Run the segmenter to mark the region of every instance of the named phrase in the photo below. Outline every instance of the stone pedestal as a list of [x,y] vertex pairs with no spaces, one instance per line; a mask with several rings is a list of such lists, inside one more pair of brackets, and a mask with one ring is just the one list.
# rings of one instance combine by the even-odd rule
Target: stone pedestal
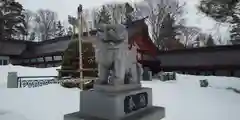
[[159,120],[165,117],[165,109],[161,107],[158,107],[152,106],[152,89],[150,88],[142,88],[138,86],[136,89],[120,90],[114,91],[114,92],[94,90],[90,91],[82,91],[80,94],[80,111],[75,113],[68,114],[64,116],[64,120]]
[[[118,118],[122,118],[132,114],[142,109],[153,106],[152,105],[152,93],[150,88],[141,88],[143,89],[129,91],[117,92],[113,93],[107,92],[89,91],[85,91],[81,92],[80,105],[80,111],[84,114],[101,118],[113,120],[117,120]],[[135,106],[128,103],[131,102],[139,105],[135,105],[136,108],[132,108]]]
[[123,85],[118,85],[117,87],[112,85],[94,85],[94,90],[101,92],[107,92],[111,93],[114,92],[116,93],[126,91],[137,90],[141,89],[141,84],[125,84]]
[[[141,111],[137,113],[127,117],[120,119],[121,120],[159,120],[165,117],[165,109],[162,107],[152,107],[148,108],[143,111]],[[81,113],[82,112],[74,112],[76,113],[71,113],[64,116],[64,120],[112,120],[110,119],[104,119],[91,116],[86,115]]]

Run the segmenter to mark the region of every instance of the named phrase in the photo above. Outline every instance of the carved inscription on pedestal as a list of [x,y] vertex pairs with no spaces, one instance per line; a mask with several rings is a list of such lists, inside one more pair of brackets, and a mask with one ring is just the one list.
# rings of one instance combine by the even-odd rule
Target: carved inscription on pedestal
[[147,106],[148,102],[148,94],[145,92],[141,93],[136,94],[127,96],[126,96],[124,100],[124,111],[126,114],[130,113],[134,111],[136,111],[142,108],[145,108]]

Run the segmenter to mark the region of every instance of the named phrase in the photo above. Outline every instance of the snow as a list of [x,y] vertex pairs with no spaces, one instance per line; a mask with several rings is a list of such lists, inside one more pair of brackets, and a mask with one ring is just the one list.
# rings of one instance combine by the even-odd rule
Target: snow
[[[212,77],[199,76],[181,75],[177,75],[177,82],[164,82],[158,81],[148,82],[143,85],[153,88],[153,101],[154,105],[166,107],[166,116],[165,120],[239,120],[240,116],[239,114],[240,106],[240,94],[234,93],[233,91],[229,91],[223,88],[223,86],[230,86],[240,88],[240,79],[238,78],[217,77],[211,76]],[[209,81],[210,85],[213,84],[213,86],[209,88],[200,88],[198,79],[205,79],[206,77]],[[215,89],[219,87],[221,89]]]
[[[240,89],[240,78],[226,77],[204,76],[197,76],[177,74],[177,81],[166,82],[162,82],[158,80],[143,82],[143,86],[153,88],[153,104],[159,106],[166,107],[166,116],[163,120],[239,120],[240,116],[239,112],[240,110],[240,94],[224,89],[228,87],[232,87]],[[54,85],[49,85],[37,88],[18,88],[14,89],[0,88],[0,120],[63,120],[63,115],[69,113],[75,112],[79,110],[79,101],[80,97],[79,95],[80,89],[70,89],[64,88],[56,84]],[[8,66],[8,69],[4,68],[0,68],[1,76],[3,71],[18,71],[20,75],[26,76],[27,75],[56,75],[56,68],[41,69],[33,68],[26,68],[18,66]],[[209,82],[211,87],[205,88],[200,88],[199,83],[200,79],[207,79]]]
[[[32,88],[12,89],[0,89],[0,96],[1,100],[0,107],[0,111],[9,111],[13,112],[13,115],[15,115],[14,113],[24,116],[21,118],[27,118],[22,120],[63,120],[63,115],[68,113],[75,112],[79,110],[79,90],[77,89],[66,89],[62,87],[59,85],[48,85],[42,87],[31,89]],[[4,119],[4,115],[3,117],[0,113],[0,120],[9,120],[13,118],[10,115],[8,116],[5,115],[6,118]]]
[[15,113],[4,111],[2,111],[2,114],[0,110],[0,112],[0,116],[1,114],[0,118],[2,120],[2,119],[5,120],[11,120],[9,119],[14,120],[27,120],[25,117],[16,113]]

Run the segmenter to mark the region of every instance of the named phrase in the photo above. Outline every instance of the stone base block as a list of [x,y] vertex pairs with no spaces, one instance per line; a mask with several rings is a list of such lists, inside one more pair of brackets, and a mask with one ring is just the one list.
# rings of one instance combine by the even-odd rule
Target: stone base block
[[[142,111],[127,117],[125,117],[121,119],[118,120],[159,120],[165,117],[165,109],[161,107],[151,107],[149,108],[148,108]],[[111,119],[104,119],[92,116],[90,116],[83,114],[80,112],[76,112],[74,113],[69,114],[65,115],[64,116],[64,120],[113,120]]]
[[94,86],[94,90],[104,92],[114,92],[127,91],[132,90],[136,89],[134,90],[138,89],[141,89],[141,84],[127,84],[115,86],[111,85],[101,85],[95,84]]
[[100,92],[95,90],[91,91],[82,91],[80,94],[80,110],[82,114],[99,118],[110,120],[119,120],[123,118],[125,118],[134,114],[142,111],[149,108],[150,107],[152,107],[152,89],[150,88],[141,88],[139,89],[131,90],[127,91],[109,92]]

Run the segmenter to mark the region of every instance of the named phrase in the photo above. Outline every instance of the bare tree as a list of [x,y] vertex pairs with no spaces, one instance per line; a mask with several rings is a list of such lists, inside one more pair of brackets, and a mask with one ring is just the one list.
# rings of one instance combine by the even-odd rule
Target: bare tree
[[55,37],[56,28],[57,18],[57,14],[54,12],[53,11],[40,9],[41,10],[38,10],[36,15],[35,18],[35,22],[37,23],[37,27],[36,25],[38,31],[37,32],[42,40],[47,40],[52,38]]
[[[164,27],[168,27],[172,29],[172,31],[178,30],[177,27],[179,26],[175,25],[175,21],[176,21],[180,23],[184,20],[179,20],[181,15],[183,11],[182,7],[186,4],[181,5],[178,1],[172,0],[159,0],[161,1],[157,3],[153,3],[153,1],[147,1],[143,2],[146,4],[138,4],[136,3],[132,6],[134,9],[132,13],[133,19],[134,20],[142,18],[148,16],[148,21],[147,21],[150,27],[150,34],[158,47],[160,48],[165,46],[163,41],[168,41],[167,39],[175,39],[174,36],[176,36],[177,32],[172,34],[168,34],[169,38],[168,38],[164,40],[161,38],[163,34],[162,31],[165,31],[165,33],[171,29],[164,29]],[[112,21],[112,23],[124,23],[126,20],[126,6],[125,2],[124,4],[110,4],[106,5],[111,15]],[[93,16],[98,16],[95,14],[97,14],[99,10],[95,9],[93,12]],[[168,25],[163,26],[163,23]],[[178,43],[179,41],[176,40]]]
[[179,31],[181,34],[181,35],[183,38],[181,42],[183,43],[184,47],[188,48],[186,47],[192,47],[192,45],[194,42],[196,38],[199,34],[201,31],[201,29],[196,27],[187,27],[186,26],[182,27]]
[[165,19],[169,14],[172,20],[173,18],[176,22],[177,19],[179,19],[183,12],[183,6],[186,4],[180,4],[180,2],[176,0],[160,0],[156,2],[157,1],[153,1],[149,0],[147,1],[146,1],[150,10],[149,11],[148,21],[147,21],[150,26],[150,33],[155,43],[160,49],[165,47],[165,45],[164,41],[161,37],[161,35],[163,23]]
[[[82,25],[81,25],[83,29],[83,32],[88,32],[89,30],[88,22],[87,21],[88,17],[90,17],[89,10],[83,10],[83,15],[81,24],[82,22]],[[68,16],[68,23],[72,26],[72,30],[73,34],[76,34],[77,33],[76,30],[79,24],[78,19],[79,18],[69,15]]]
[[110,3],[112,4],[107,4],[100,7],[101,8],[96,8],[92,9],[92,17],[95,25],[98,21],[103,7],[104,7],[106,12],[110,15],[110,23],[117,24],[122,23],[126,23],[128,19],[129,20],[134,20],[135,18],[134,13],[133,15],[134,7],[135,6],[132,6],[128,3]]
[[95,28],[97,23],[98,23],[98,13],[99,9],[97,8],[93,8],[91,12],[93,24],[93,28]]
[[134,19],[140,19],[148,16],[151,10],[147,2],[143,1],[145,2],[135,3],[133,5],[134,9],[133,13]]
[[[198,42],[199,42],[198,45],[199,43],[198,47],[203,47],[207,46],[207,42],[209,38],[209,34],[207,34],[202,32],[197,36],[200,38]],[[212,37],[212,36],[211,35],[211,37]]]
[[78,18],[68,15],[68,22],[71,26],[72,24],[72,30],[73,34],[76,34],[76,29],[78,24],[77,19]]
[[216,37],[215,41],[216,39],[216,44],[221,45],[225,45],[231,42],[232,41],[227,40],[223,40],[222,37],[221,31],[222,27],[228,28],[226,30],[226,32],[230,32],[231,28],[232,30],[232,25],[219,22],[216,22],[213,28],[208,31],[214,31],[216,32],[212,34]]
[[112,21],[112,23],[116,23],[114,24],[119,23],[123,23],[125,19],[125,15],[124,4],[123,4],[113,3],[115,4],[110,4],[106,5],[111,15]]
[[26,34],[24,39],[27,40],[29,35],[30,35],[30,31],[32,27],[31,28],[31,23],[33,20],[35,14],[31,11],[27,9],[23,12],[23,13],[26,26],[26,30],[27,34]]
[[84,9],[83,12],[82,24],[83,28],[83,32],[89,32],[90,28],[91,24],[90,26],[88,20],[90,17],[90,10],[88,9]]

